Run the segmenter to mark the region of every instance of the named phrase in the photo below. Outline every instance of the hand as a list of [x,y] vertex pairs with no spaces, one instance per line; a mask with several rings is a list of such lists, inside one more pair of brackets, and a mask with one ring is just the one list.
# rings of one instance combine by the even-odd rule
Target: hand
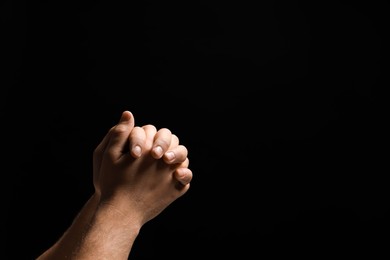
[[[188,152],[185,146],[179,144],[179,139],[166,128],[158,130],[152,125],[148,125],[141,127],[134,127],[134,118],[130,112],[124,111],[119,123],[110,130],[96,149],[94,153],[94,183],[96,192],[100,194],[103,203],[112,203],[120,211],[131,211],[132,216],[136,216],[142,225],[157,215],[172,202],[188,191],[193,172],[188,167],[189,161],[187,156]],[[172,160],[170,153],[175,155]]]
[[[153,144],[153,148],[151,151],[152,156],[156,159],[162,158],[167,164],[181,164],[182,167],[178,167],[174,174],[175,178],[184,185],[186,185],[192,180],[192,173],[188,168],[189,165],[188,152],[187,148],[183,145],[179,145],[179,140],[177,136],[171,133],[170,129],[164,128],[157,131],[156,127],[150,124],[142,127],[134,126],[134,116],[128,111],[124,111],[129,118],[128,125],[124,127],[129,127],[125,131],[132,129],[128,141],[128,149],[133,157],[137,158],[141,156],[145,148],[145,145],[150,146],[151,144],[146,141],[146,131],[150,135],[154,135]],[[118,125],[114,125],[108,132],[102,141],[95,150],[93,156],[93,182],[96,194],[100,197],[99,174],[103,156],[106,149],[112,133]],[[122,151],[127,153],[127,149]]]

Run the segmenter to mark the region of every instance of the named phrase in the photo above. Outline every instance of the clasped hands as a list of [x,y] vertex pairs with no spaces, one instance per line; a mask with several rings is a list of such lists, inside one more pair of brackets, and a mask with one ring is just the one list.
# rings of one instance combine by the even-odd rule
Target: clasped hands
[[96,148],[93,155],[93,180],[95,192],[100,198],[101,203],[106,203],[112,205],[125,214],[130,211],[133,218],[136,212],[141,226],[156,216],[172,202],[188,191],[192,177],[192,172],[189,168],[188,149],[180,143],[178,137],[167,128],[158,129],[153,125],[135,126],[135,122],[132,112],[124,111],[121,116],[119,123],[111,128],[101,142]]

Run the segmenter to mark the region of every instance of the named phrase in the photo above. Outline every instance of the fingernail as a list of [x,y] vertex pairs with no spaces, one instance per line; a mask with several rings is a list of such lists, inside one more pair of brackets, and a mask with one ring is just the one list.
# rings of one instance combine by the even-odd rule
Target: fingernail
[[142,155],[142,151],[141,147],[137,145],[138,146],[133,147],[133,151],[132,149],[134,155],[137,155],[135,156],[140,157]]
[[171,161],[175,159],[175,155],[174,152],[170,151],[168,152],[166,152],[165,155],[168,160]]
[[163,150],[161,146],[156,146],[153,150],[156,156],[160,157],[161,155],[162,157]]

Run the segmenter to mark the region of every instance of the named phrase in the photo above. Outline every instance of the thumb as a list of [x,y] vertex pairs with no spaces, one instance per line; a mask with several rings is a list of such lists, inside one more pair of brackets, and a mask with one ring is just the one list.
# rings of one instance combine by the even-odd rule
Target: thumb
[[106,152],[115,159],[119,159],[123,154],[125,150],[128,145],[128,140],[130,132],[131,132],[135,125],[134,120],[133,114],[129,111],[124,111],[122,114],[118,124],[110,130],[112,131],[111,136],[109,142],[107,146]]

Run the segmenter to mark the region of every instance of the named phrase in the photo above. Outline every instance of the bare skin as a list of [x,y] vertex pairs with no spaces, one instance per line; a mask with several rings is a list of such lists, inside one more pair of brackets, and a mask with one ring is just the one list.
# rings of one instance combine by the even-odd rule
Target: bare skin
[[188,168],[189,162],[187,148],[179,143],[179,138],[166,128],[157,130],[154,125],[134,126],[134,118],[131,112],[125,111],[122,115],[119,123],[111,128],[101,142],[96,148],[93,155],[93,181],[95,192],[86,203],[74,220],[72,224],[59,240],[50,248],[37,258],[37,260],[66,259],[83,260],[92,259],[96,260],[105,259],[128,259],[133,244],[143,225],[154,218],[173,202],[188,191],[192,177],[192,171]]

